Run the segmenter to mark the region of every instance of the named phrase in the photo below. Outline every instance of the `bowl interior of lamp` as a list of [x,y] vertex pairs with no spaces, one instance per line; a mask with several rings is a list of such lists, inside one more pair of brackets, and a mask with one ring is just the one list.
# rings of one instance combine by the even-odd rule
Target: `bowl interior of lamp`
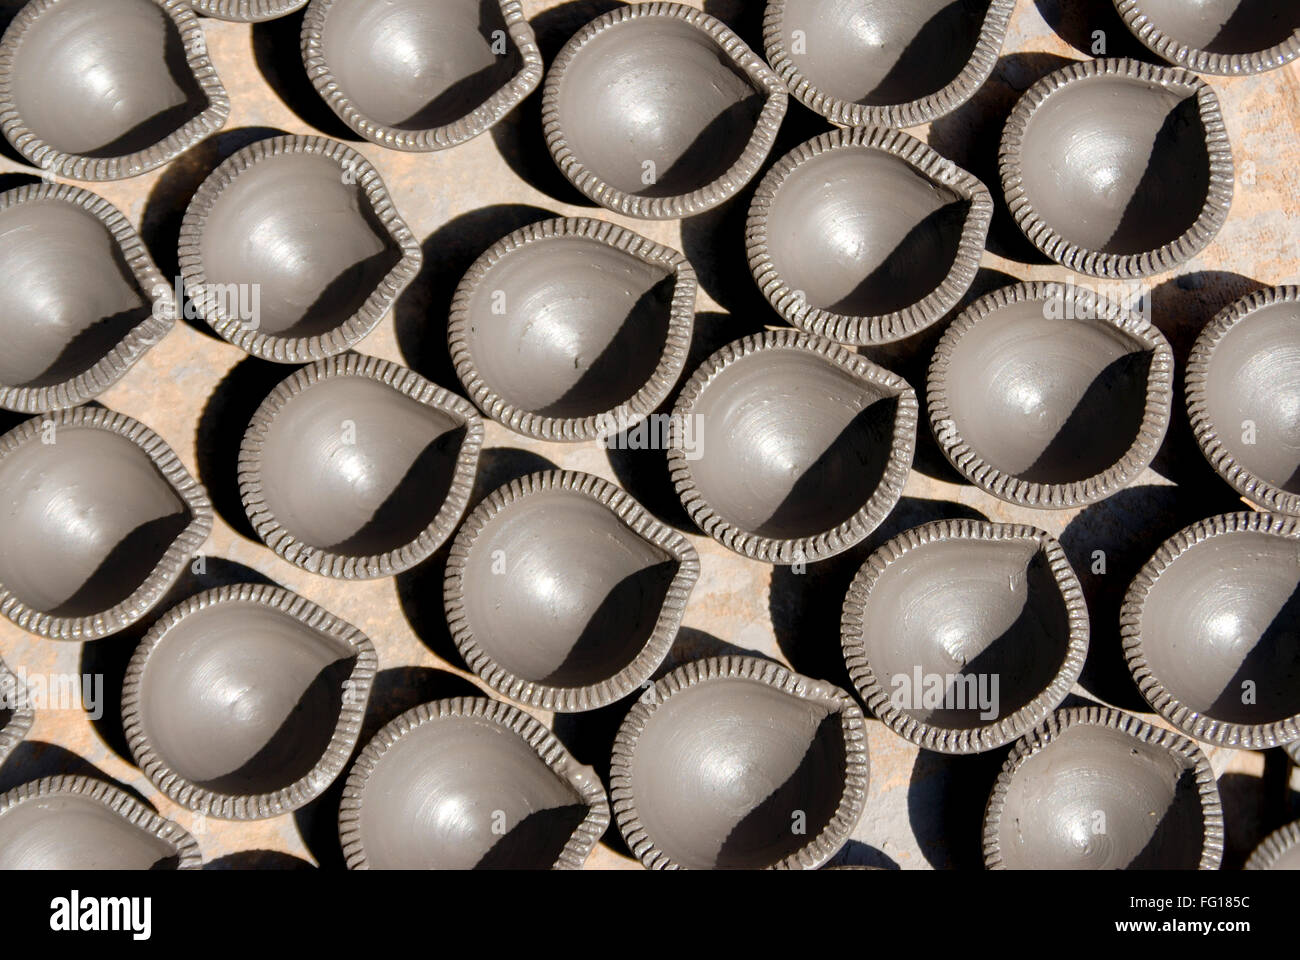
[[627,401],[650,380],[666,349],[676,277],[673,272],[598,241],[583,237],[559,236],[524,243],[490,267],[476,285],[468,305],[467,342],[476,370],[490,389],[513,407],[547,417],[573,418],[600,415]]
[[980,319],[954,344],[944,376],[951,416],[958,434],[985,461],[1004,474],[1033,483],[1056,484],[1079,482],[1103,473],[1119,463],[1138,439],[1145,416],[1150,372],[1155,351],[1105,320],[1063,319],[1061,299],[1054,302],[1036,300],[1011,303]]
[[[688,869],[750,869],[770,866],[793,854],[821,834],[831,822],[843,795],[846,773],[846,748],[840,715],[817,701],[801,698],[746,678],[725,678],[706,681],[673,694],[657,707],[638,737],[631,759],[631,788],[636,811],[649,837],[664,854]],[[805,831],[791,829],[798,822]]]
[[422,131],[447,126],[471,114],[512,78],[521,67],[521,56],[509,34],[498,0],[443,0],[433,5],[424,0],[349,0],[332,4],[325,19],[321,39],[323,57],[340,90],[364,116],[381,125],[403,131]]
[[1051,93],[1030,118],[1019,149],[1025,197],[1045,224],[1068,242],[1087,250],[1120,257],[1154,251],[1177,240],[1197,222],[1208,199],[1211,169],[1207,131],[1201,119],[1198,96],[1191,89],[1123,76],[1100,74],[1078,79]]
[[82,617],[104,612],[129,598],[164,561],[167,551],[193,519],[192,511],[147,453],[131,440],[108,431],[84,426],[63,426],[52,429],[28,441],[0,460],[0,489],[6,493],[0,508],[0,582],[29,608],[59,617]]
[[203,112],[210,104],[188,62],[184,39],[167,13],[153,0],[63,0],[44,11],[25,31],[8,77],[14,104],[27,129],[62,153],[99,158],[126,156],[157,144]]
[[621,22],[607,28],[583,45],[568,65],[558,92],[559,122],[575,158],[596,176],[624,194],[650,198],[689,194],[716,181],[740,158],[753,135],[767,96],[706,32],[672,16],[646,16]]
[[866,505],[884,477],[894,441],[899,395],[862,379],[817,354],[798,349],[773,348],[750,353],[731,363],[706,385],[686,415],[696,418],[700,455],[689,467],[701,497],[719,516],[740,529],[767,537],[782,539],[811,536],[830,530],[854,516]]
[[449,716],[424,723],[390,746],[368,778],[361,798],[360,839],[370,866],[385,869],[550,869],[589,810],[572,786],[555,774],[523,738],[482,717]]
[[265,604],[237,600],[215,603],[189,614],[171,627],[151,653],[140,685],[141,724],[147,740],[164,763],[181,777],[202,788],[228,796],[250,796],[284,790],[308,774],[322,758],[339,722],[346,686],[358,656],[349,645]]
[[204,294],[222,319],[234,319],[261,333],[285,337],[313,337],[335,330],[360,311],[401,258],[401,249],[379,220],[363,187],[332,158],[310,153],[285,153],[261,158],[238,174],[217,196],[201,227],[199,253],[206,279]]
[[1195,869],[1200,861],[1204,839],[1204,819],[1193,766],[1183,757],[1114,729],[1093,725],[1075,725],[1058,734],[1045,748],[1027,759],[1012,777],[998,829],[1003,861],[1009,869]]
[[346,556],[368,556],[386,553],[412,543],[433,523],[450,491],[467,428],[461,418],[408,397],[384,383],[361,376],[324,377],[286,401],[266,429],[260,469],[262,492],[268,512],[296,539],[312,547]]
[[1294,539],[1252,531],[1240,531],[1217,536],[1191,546],[1160,574],[1144,601],[1140,617],[1142,650],[1152,673],[1173,697],[1197,712],[1223,722],[1252,725],[1276,722],[1300,715],[1300,546]]

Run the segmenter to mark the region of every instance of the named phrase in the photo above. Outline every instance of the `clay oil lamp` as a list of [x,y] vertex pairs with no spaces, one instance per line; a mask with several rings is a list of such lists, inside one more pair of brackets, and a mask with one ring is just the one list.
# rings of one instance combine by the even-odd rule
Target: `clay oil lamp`
[[19,627],[47,638],[76,641],[93,640],[125,629],[146,614],[178,579],[211,530],[214,517],[209,497],[162,438],[140,422],[102,407],[79,407],[26,421],[0,438],[0,612]]
[[999,57],[1015,4],[1013,0],[841,0],[829,4],[815,0],[768,0],[763,30],[767,60],[799,101],[840,126],[912,127],[942,117],[966,102],[988,79]]
[[1089,622],[1081,587],[1059,543],[1045,532],[1028,526],[956,520],[931,523],[904,532],[874,551],[857,574],[844,601],[841,640],[846,663],[859,696],[876,717],[901,736],[925,748],[947,753],[980,753],[1016,739],[1043,721],[1065,699],[1081,672],[1088,648]]
[[1001,771],[988,803],[984,823],[984,856],[988,869],[1075,870],[1128,869],[1218,869],[1223,853],[1224,823],[1218,788],[1207,758],[1191,740],[1110,708],[1080,707],[1060,711],[1017,742]]
[[1233,190],[1233,157],[1217,97],[1206,83],[1185,69],[1156,66],[1126,58],[1078,62],[1047,75],[1030,87],[1015,106],[1005,128],[1000,153],[1000,172],[1007,203],[1023,233],[1048,257],[1077,272],[1100,277],[1133,278],[1171,271],[1207,247],[1227,218]]
[[365,748],[348,777],[340,809],[340,836],[349,869],[580,869],[609,824],[610,812],[603,788],[592,770],[578,763],[548,729],[523,711],[493,699],[472,697],[435,701],[412,709],[383,728]]
[[90,181],[116,180],[136,176],[165,164],[224,126],[230,112],[230,101],[207,53],[202,26],[186,0],[30,0],[13,19],[0,42],[0,128],[13,147],[29,162],[51,176]]
[[565,176],[592,201],[622,214],[645,219],[675,219],[698,214],[730,198],[757,174],[773,144],[789,99],[782,80],[722,22],[696,8],[677,3],[643,3],[619,7],[586,24],[563,48],[549,69],[543,91],[543,128],[550,152]]
[[763,178],[751,204],[746,230],[748,263],[761,291],[781,316],[793,326],[847,344],[875,344],[908,337],[939,320],[958,303],[976,276],[993,210],[992,196],[980,181],[908,134],[879,128],[834,131],[804,143],[782,158]]
[[428,558],[453,532],[468,504],[483,436],[483,422],[471,404],[395,363],[350,353],[301,368],[277,386],[254,413],[239,454],[239,485],[244,506],[254,530],[281,558],[313,572],[349,580],[392,576]]
[[618,700],[645,684],[670,650],[699,570],[699,557],[685,537],[658,521],[619,487],[588,474],[550,470],[515,480],[489,495],[466,520],[452,546],[445,579],[446,610],[454,641],[467,663],[493,690],[515,701],[548,710],[566,712],[592,710]]
[[450,355],[469,396],[485,413],[517,432],[537,439],[576,441],[598,438],[635,427],[662,403],[682,374],[692,335],[697,284],[694,270],[682,254],[608,222],[584,218],[551,220],[526,226],[497,242],[470,267],[453,298],[448,333]]
[[830,859],[849,837],[863,811],[868,779],[866,734],[861,710],[848,694],[833,685],[798,675],[773,662],[751,657],[722,657],[689,662],[664,676],[633,705],[615,740],[611,770],[611,797],[618,824],[631,852],[649,869],[816,869]]
[[0,341],[7,346],[0,358],[0,406],[20,412],[34,413],[78,405],[97,396],[120,379],[174,325],[175,311],[172,293],[134,228],[116,208],[95,194],[69,185],[31,184],[0,194]]
[[417,273],[423,260],[419,243],[399,215],[377,170],[359,154],[341,143],[319,137],[286,135],[255,142],[231,155],[201,184],[184,215],[179,242],[179,261],[186,295],[216,334],[253,355],[276,362],[302,363],[342,353],[370,333]]
[[1042,508],[1070,508],[1102,500],[1136,480],[1158,452],[1169,422],[1173,373],[1173,350],[1159,330],[1140,316],[1079,286],[1032,282],[998,290],[973,303],[947,328],[934,354],[927,379],[930,426],[944,455],[971,483],[1008,502]]
[[1164,542],[1132,581],[1121,609],[1121,633],[1130,673],[1152,708],[1189,736],[1208,743],[1243,749],[1263,749],[1300,740],[1300,539],[1300,519],[1259,513],[1236,513],[1212,517],[1186,528]]
[[1266,837],[1252,853],[1244,868],[1248,870],[1300,870],[1300,822],[1286,825]]
[[1219,474],[1248,500],[1269,511],[1300,516],[1300,287],[1280,287],[1250,295],[1220,312],[1200,334],[1190,355],[1186,373],[1186,400],[1190,421],[1203,452]]
[[1170,62],[1201,73],[1235,76],[1250,75],[1280,68],[1300,56],[1300,11],[1288,0],[1197,0],[1193,4],[1181,0],[1115,0],[1116,8],[1133,34],[1152,51]]
[[357,738],[377,661],[372,643],[360,631],[298,595],[279,588],[247,583],[206,590],[168,611],[146,634],[128,666],[123,689],[123,727],[136,764],[163,794],[179,804],[206,815],[233,820],[263,819],[295,810],[319,796],[344,769]]
[[199,869],[202,863],[196,840],[177,824],[161,817],[123,791],[100,780],[82,776],[52,776],[23,785],[0,796],[0,870],[132,870]]
[[441,0],[432,4],[425,0],[313,0],[304,17],[301,50],[308,75],[324,100],[349,127],[368,140],[388,148],[409,151],[431,151],[456,146],[486,131],[512,110],[540,84],[544,68],[535,37],[518,0]]
[[914,392],[904,379],[825,339],[785,328],[748,337],[724,347],[704,362],[684,387],[671,418],[669,460],[671,475],[683,504],[698,527],[735,552],[771,563],[812,562],[844,551],[874,530],[898,501],[913,458],[917,403]]

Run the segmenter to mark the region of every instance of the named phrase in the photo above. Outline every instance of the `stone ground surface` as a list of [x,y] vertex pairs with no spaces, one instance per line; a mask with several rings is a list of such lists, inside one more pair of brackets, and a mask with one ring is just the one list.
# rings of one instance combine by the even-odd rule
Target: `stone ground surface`
[[[257,27],[203,20],[211,56],[234,104],[227,128],[166,167],[125,182],[87,185],[118,206],[141,232],[165,275],[175,275],[178,223],[192,192],[223,157],[270,132],[319,133],[350,142],[376,165],[425,252],[424,271],[359,350],[408,365],[448,388],[460,389],[447,357],[444,328],[451,291],[468,265],[495,240],[524,223],[549,215],[599,215],[687,253],[701,278],[692,367],[723,343],[780,322],[759,294],[744,263],[742,237],[750,189],[726,206],[686,222],[637,222],[590,207],[558,174],[541,139],[539,92],[489,134],[441,154],[401,154],[358,142],[314,94],[300,65],[296,16]],[[1182,416],[1154,464],[1131,489],[1081,512],[1013,508],[962,482],[942,458],[922,420],[916,463],[899,506],[867,544],[798,575],[735,555],[691,527],[668,482],[661,452],[613,452],[596,443],[569,445],[531,441],[489,421],[475,500],[512,476],[552,465],[588,471],[621,483],[661,518],[686,531],[701,554],[702,570],[669,665],[719,652],[755,652],[846,685],[838,638],[839,606],[852,575],[871,549],[907,527],[938,518],[968,516],[1035,524],[1060,538],[1088,591],[1093,620],[1092,653],[1078,695],[1147,714],[1123,666],[1115,612],[1126,583],[1162,540],[1191,521],[1243,506],[1201,458]],[[442,612],[442,553],[421,568],[397,578],[347,584],[313,575],[283,562],[252,535],[238,501],[233,465],[246,419],[269,387],[290,371],[256,360],[193,325],[181,323],[100,401],[153,427],[209,488],[219,513],[205,549],[206,575],[189,577],[154,613],[203,588],[253,577],[269,579],[300,593],[361,628],[377,645],[381,668],[363,739],[402,710],[426,700],[480,690],[451,645]],[[1239,175],[1231,218],[1214,243],[1176,274],[1152,278],[1154,317],[1183,361],[1197,332],[1218,309],[1254,288],[1300,281],[1291,226],[1300,215],[1300,63],[1246,80],[1209,78],[1222,102]],[[205,861],[220,866],[337,865],[341,860],[336,828],[338,787],[299,813],[257,823],[205,822],[161,796],[128,758],[117,709],[121,673],[145,626],[87,646],[38,639],[0,620],[0,657],[33,673],[104,673],[109,707],[97,722],[81,710],[41,712],[27,740],[0,772],[0,790],[54,772],[90,772],[122,783],[197,835]],[[911,868],[979,867],[982,808],[1006,750],[962,759],[924,752],[870,720],[871,786],[864,817],[837,862]],[[1149,56],[1127,33],[1108,0],[1020,0],[995,75],[971,101],[950,116],[912,132],[983,179],[998,197],[995,156],[1005,114],[1031,82],[1064,62],[1090,57],[1095,31],[1103,30],[1109,55]],[[1300,795],[1282,754],[1210,749],[1229,823],[1226,866],[1238,866],[1262,835],[1300,814]],[[1017,279],[1063,279],[1067,272],[1037,255],[1000,205],[972,297]],[[594,714],[555,718],[540,712],[582,761],[607,771],[609,747],[626,703]],[[548,61],[575,29],[614,3],[523,1]],[[919,389],[940,325],[915,339],[874,353]],[[710,0],[702,5],[760,49],[762,3]],[[828,125],[793,101],[772,160]],[[588,863],[591,868],[635,868],[614,827]],[[21,185],[32,172],[6,144],[0,160],[0,188]],[[1091,576],[1087,560],[1097,548],[1108,552],[1108,574]],[[6,19],[22,4],[0,0]],[[3,415],[4,430],[21,418]]]

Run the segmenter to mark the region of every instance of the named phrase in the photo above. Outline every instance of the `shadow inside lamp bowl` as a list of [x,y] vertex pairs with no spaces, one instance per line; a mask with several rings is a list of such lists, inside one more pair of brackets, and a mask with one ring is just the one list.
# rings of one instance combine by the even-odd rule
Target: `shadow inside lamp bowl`
[[392,576],[428,558],[451,534],[467,506],[483,437],[483,422],[471,404],[397,364],[351,353],[303,367],[277,386],[253,415],[239,455],[239,482],[243,503],[254,530],[281,558],[313,572],[349,580]]
[[925,748],[947,753],[977,753],[1009,743],[1043,721],[1064,700],[1081,673],[1088,647],[1088,616],[1080,584],[1058,542],[1047,533],[1027,526],[958,520],[933,522],[907,531],[875,550],[857,574],[844,601],[841,636],[843,652],[853,682],[866,706],[897,734]]
[[122,697],[123,725],[135,762],[156,787],[176,803],[204,814],[235,820],[265,819],[297,809],[321,794],[344,769],[358,735],[377,661],[373,645],[359,630],[288,590],[256,584],[236,584],[201,593],[164,614],[142,641],[127,668]]
[[829,8],[819,0],[768,0],[763,30],[767,59],[798,100],[835,123],[851,127],[867,126],[906,127],[920,125],[952,112],[974,94],[988,78],[998,60],[1015,0],[846,0]]
[[1267,510],[1300,516],[1300,287],[1277,287],[1250,295],[1224,309],[1200,334],[1191,353],[1186,374],[1186,398],[1190,419],[1200,447],[1217,472],[1246,498]]
[[1300,740],[1300,519],[1257,513],[1237,513],[1213,517],[1186,528],[1164,542],[1131,583],[1121,611],[1121,632],[1128,665],[1142,694],[1157,712],[1189,736],[1209,743],[1243,749],[1262,749]]
[[1071,508],[1098,501],[1133,482],[1153,459],[1168,428],[1174,363],[1171,347],[1159,331],[1140,316],[1079,286],[1032,282],[999,289],[975,302],[946,330],[931,361],[928,378],[928,409],[932,430],[945,456],[971,483],[1008,502],[1042,508]]
[[1140,277],[1172,270],[1207,246],[1226,220],[1233,193],[1233,159],[1218,100],[1209,85],[1184,69],[1155,66],[1124,58],[1074,63],[1035,82],[1015,106],[1005,127],[1000,154],[1000,173],[1008,205],[1022,231],[1048,257],[1082,274],[1111,277]]
[[744,338],[721,349],[702,364],[684,388],[672,414],[669,460],[672,478],[686,511],[700,528],[726,546],[749,557],[775,563],[812,562],[844,551],[874,530],[898,501],[914,453],[917,400],[905,380],[829,341],[786,328]]
[[200,851],[194,838],[177,824],[163,818],[125,792],[101,780],[80,776],[54,776],[27,783],[0,796],[0,870],[135,870],[200,869]]
[[200,186],[184,215],[178,255],[186,293],[207,323],[224,339],[265,360],[299,364],[344,352],[370,333],[418,271],[423,260],[420,246],[398,213],[376,169],[362,156],[341,143],[318,137],[285,135],[253,143],[230,156]]
[[325,102],[358,134],[384,147],[412,151],[440,150],[468,140],[486,131],[527,97],[542,81],[543,65],[533,32],[517,0],[388,0],[313,0],[304,19],[302,53],[308,75]]
[[1285,751],[1295,765],[1300,766],[1300,740],[1290,742],[1285,747]]
[[1251,854],[1244,867],[1247,870],[1300,870],[1300,820],[1280,828],[1266,837]]
[[697,284],[694,270],[681,254],[613,224],[584,218],[552,220],[524,227],[497,242],[468,270],[453,299],[448,332],[450,354],[470,398],[487,414],[517,432],[544,440],[581,441],[620,432],[640,422],[660,405],[681,376],[692,335]]
[[836,853],[848,838],[863,812],[868,780],[868,758],[863,716],[853,698],[833,685],[796,674],[774,662],[750,657],[722,657],[690,662],[666,675],[633,705],[615,739],[611,770],[611,795],[621,831],[631,851],[649,869],[816,869]]
[[80,641],[99,638],[125,629],[151,609],[173,585],[211,530],[214,515],[207,494],[161,438],[137,421],[104,408],[80,407],[25,421],[0,439],[0,611],[18,626],[47,638]]
[[628,216],[670,220],[700,213],[733,196],[757,173],[772,146],[789,98],[781,80],[723,23],[697,9],[676,3],[644,3],[620,7],[586,24],[561,50],[548,72],[543,95],[543,125],[550,153],[566,176],[593,201]]
[[1151,50],[1171,62],[1202,73],[1236,76],[1258,73],[1279,68],[1300,56],[1300,8],[1291,0],[1201,0],[1190,4],[1183,0],[1115,0],[1116,8],[1134,35]]
[[1218,869],[1223,853],[1224,819],[1215,777],[1204,754],[1192,741],[1111,708],[1087,707],[1062,710],[1018,741],[1004,765],[989,801],[984,820],[984,857],[989,869],[1078,870],[1123,869]]
[[0,120],[5,136],[30,163],[55,175],[82,180],[114,180],[138,175],[166,163],[223,126],[230,112],[230,101],[205,50],[202,27],[185,0],[32,0],[14,18],[0,43]]
[[0,356],[0,407],[30,413],[74,406],[95,397],[124,376],[134,363],[171,329],[175,315],[172,292],[134,229],[116,208],[95,194],[69,185],[41,183],[23,186],[0,194],[0,341],[6,345]]
[[340,836],[349,869],[580,869],[609,824],[610,811],[603,787],[592,770],[578,763],[548,729],[520,709],[492,699],[471,697],[435,701],[412,709],[381,729],[361,753],[347,780],[340,810]]
[[189,4],[197,13],[219,19],[241,22],[260,22],[285,16],[306,6],[308,0],[189,0]]
[[957,304],[976,276],[993,211],[991,194],[979,180],[907,134],[883,129],[855,129],[829,132],[798,146],[778,162],[764,178],[751,203],[746,229],[748,261],[756,282],[774,308],[792,325],[843,343],[872,344],[905,338],[936,322]]
[[589,474],[550,470],[515,480],[488,496],[466,520],[452,548],[445,579],[446,610],[455,643],[468,664],[493,689],[512,700],[548,710],[574,712],[602,707],[635,691],[654,673],[671,647],[700,568],[697,552],[682,535],[658,521],[618,487]]
[[35,719],[26,690],[22,687],[22,680],[0,659],[0,767],[19,743],[27,736]]

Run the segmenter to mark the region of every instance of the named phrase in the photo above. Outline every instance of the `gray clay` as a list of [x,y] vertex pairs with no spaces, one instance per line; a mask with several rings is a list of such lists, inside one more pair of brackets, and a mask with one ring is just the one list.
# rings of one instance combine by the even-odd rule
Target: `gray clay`
[[609,808],[603,791],[591,770],[578,764],[544,727],[514,707],[478,697],[428,703],[407,713],[379,732],[363,753],[349,777],[340,818],[340,830],[349,867],[377,869],[535,869],[580,867],[609,821]]
[[11,23],[0,49],[0,70],[6,87],[0,95],[6,137],[34,164],[77,179],[107,180],[136,175],[163,164],[221,126],[229,113],[230,103],[201,45],[201,27],[184,0],[38,0],[27,5]]
[[725,25],[700,11],[680,4],[642,4],[618,8],[582,28],[559,54],[547,78],[544,112],[548,144],[557,162],[575,184],[597,202],[635,217],[671,218],[698,213],[734,194],[755,174],[772,143],[789,98],[779,79]]
[[317,797],[343,769],[358,732],[376,662],[373,646],[361,632],[287,590],[243,583],[202,593],[168,612],[143,640],[128,669],[123,697],[124,725],[136,763],[165,794],[187,807],[231,819],[249,819],[282,814]]
[[1171,270],[1206,246],[1226,219],[1231,198],[1232,158],[1217,99],[1208,85],[1184,70],[1119,59],[1089,61],[1060,69],[1039,81],[1021,98],[1008,121],[1001,150],[1001,173],[1007,201],[1020,226],[1042,251],[1062,264],[1092,275],[1134,277]]
[[1205,520],[1168,539],[1133,581],[1122,610],[1122,628],[1129,665],[1145,696],[1159,712],[1188,734],[1202,740],[1230,746],[1264,748],[1300,738],[1300,574],[1296,561],[1300,548],[1298,521],[1264,514],[1230,514]]
[[525,227],[498,242],[468,271],[453,302],[449,334],[452,357],[471,397],[490,415],[519,432],[548,439],[581,440],[626,429],[658,407],[680,375],[693,325],[696,283],[694,270],[680,254],[608,223],[593,219],[551,220]]
[[[762,559],[789,563],[836,554],[866,536],[895,505],[912,458],[916,399],[904,380],[825,340],[787,329],[733,342],[705,362],[685,388],[673,413],[684,434],[669,456],[677,489],[696,522],[730,548]],[[695,455],[688,458],[684,430],[694,429]]]
[[26,700],[24,691],[20,689],[18,676],[7,667],[3,660],[0,660],[0,767],[19,743],[25,738],[34,721],[34,714]]
[[379,175],[360,155],[340,144],[317,137],[284,136],[257,142],[231,156],[201,186],[186,213],[181,238],[181,260],[186,290],[210,325],[226,339],[263,358],[283,362],[300,362],[342,352],[366,336],[420,267],[420,247],[394,209]]
[[1026,736],[1013,750],[994,789],[985,821],[985,856],[988,867],[1043,870],[1164,869],[1212,869],[1218,866],[1223,844],[1223,822],[1213,775],[1203,754],[1189,741],[1109,709],[1081,708],[1059,712],[1046,726]]
[[189,0],[190,6],[198,13],[215,18],[241,22],[258,22],[278,18],[300,9],[307,4],[308,0]]
[[1300,287],[1280,287],[1251,295],[1225,309],[1202,331],[1191,354],[1186,377],[1188,411],[1201,448],[1219,473],[1247,498],[1267,509],[1297,516],[1300,511],[1300,387]]
[[393,363],[347,353],[301,369],[276,388],[254,415],[240,454],[240,481],[246,509],[257,533],[284,557],[311,570],[345,578],[387,576],[425,559],[449,536],[466,505],[482,439],[483,423],[469,404]]
[[0,340],[6,347],[0,354],[0,406],[31,413],[88,401],[117,379],[173,324],[172,293],[133,229],[117,209],[92,193],[71,186],[38,184],[0,194]]
[[359,207],[356,186],[344,183],[337,162],[311,154],[295,154],[254,165],[226,189],[207,216],[199,251],[209,284],[257,284],[260,288],[260,328],[274,335],[308,337],[335,327],[361,307],[374,288],[401,257],[395,245]]
[[[85,616],[121,602],[140,585],[190,519],[185,505],[148,457],[129,440],[105,431],[85,429],[65,429],[55,445],[29,443],[0,463],[0,487],[10,493],[2,537],[5,548],[0,554],[0,581],[26,605],[61,616]],[[75,502],[67,495],[74,491],[79,495]]]
[[1156,454],[1168,424],[1173,363],[1170,345],[1155,327],[1080,288],[1041,283],[1016,285],[990,294],[969,307],[946,332],[932,359],[928,385],[931,426],[946,456],[969,480],[1006,501],[1042,507],[1062,508],[1098,501],[1136,478]]
[[1290,0],[1198,0],[1194,4],[1181,0],[1115,0],[1116,7],[1135,35],[1150,49],[1169,60],[1200,72],[1236,76],[1276,69],[1300,56],[1300,9]]
[[852,126],[871,124],[909,127],[949,113],[971,96],[988,77],[1000,53],[1014,0],[845,0],[829,5],[818,0],[769,0],[765,23],[766,47],[769,61],[802,102],[837,123]]
[[469,665],[497,691],[514,700],[559,711],[594,709],[626,696],[647,680],[668,653],[699,570],[698,556],[687,540],[656,521],[616,486],[586,474],[554,471],[518,479],[490,495],[468,518],[453,547],[446,580],[447,609],[454,640]]
[[444,0],[434,5],[425,0],[313,0],[303,24],[303,54],[309,75],[326,101],[356,132],[381,145],[406,150],[437,150],[460,143],[486,130],[537,87],[542,77],[542,61],[532,33],[517,0]]
[[[820,866],[838,850],[861,815],[867,780],[867,758],[860,711],[848,695],[832,685],[795,675],[772,662],[740,657],[695,661],[670,673],[634,705],[616,739],[612,771],[614,805],[624,837],[648,868],[677,867],[692,869],[750,869],[780,866],[810,869]],[[804,834],[791,829],[795,822],[804,824]]]
[[199,850],[193,838],[176,824],[163,819],[120,790],[104,782],[83,777],[58,777],[28,783],[0,796],[0,870],[108,870],[193,869],[200,865]]
[[41,420],[29,420],[0,439],[0,596],[7,616],[28,630],[59,639],[90,639],[123,629],[149,609],[176,578],[192,552],[204,541],[212,523],[210,504],[204,492],[161,440],[136,421],[103,408],[78,408]]
[[[1032,527],[962,521],[942,521],[909,530],[884,545],[868,559],[850,587],[844,606],[842,643],[851,678],[869,708],[898,734],[928,749],[961,754],[991,749],[1018,737],[1042,720],[1063,701],[1081,672],[1088,645],[1088,621],[1079,582],[1056,540]],[[942,701],[927,700],[927,688],[933,678],[942,678]]]
[[866,344],[894,340],[913,334],[944,316],[967,290],[977,270],[992,212],[992,198],[981,182],[908,135],[882,128],[830,132],[800,145],[780,160],[763,180],[751,206],[746,234],[750,268],[766,297],[790,324],[844,343]]

